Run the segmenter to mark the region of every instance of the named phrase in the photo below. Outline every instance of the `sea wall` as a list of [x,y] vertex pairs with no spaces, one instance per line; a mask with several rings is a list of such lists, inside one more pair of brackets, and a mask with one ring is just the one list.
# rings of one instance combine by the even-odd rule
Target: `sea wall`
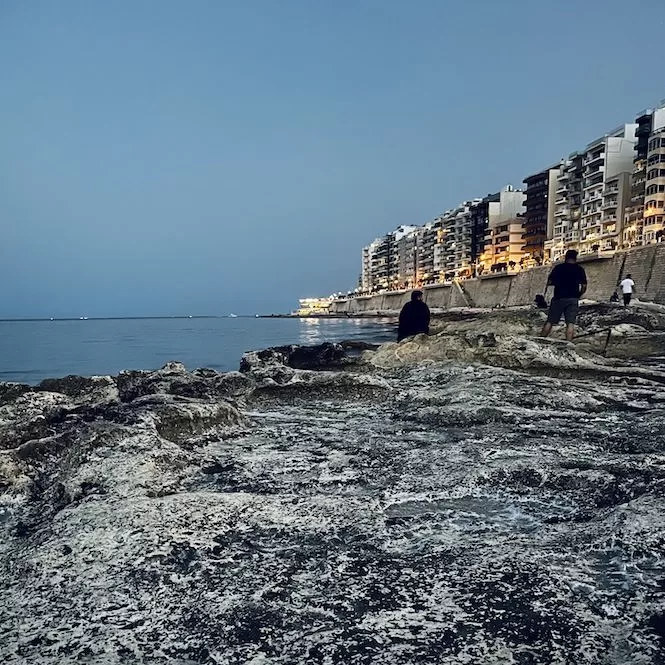
[[[538,293],[543,293],[551,266],[546,266],[514,274],[490,275],[453,284],[432,285],[424,288],[424,298],[430,308],[441,309],[468,306],[484,307],[529,305]],[[601,301],[607,301],[623,276],[630,272],[636,284],[637,297],[643,300],[665,304],[665,243],[618,252],[608,257],[590,257],[579,260],[587,274],[589,285],[586,298]],[[356,298],[341,299],[332,303],[331,314],[369,314],[398,311],[410,297],[410,291],[398,291]]]

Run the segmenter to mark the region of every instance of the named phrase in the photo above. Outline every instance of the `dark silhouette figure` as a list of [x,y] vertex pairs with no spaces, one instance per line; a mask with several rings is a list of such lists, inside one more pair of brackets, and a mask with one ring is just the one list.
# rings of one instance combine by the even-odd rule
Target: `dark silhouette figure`
[[422,333],[429,334],[430,311],[423,299],[423,292],[419,290],[414,290],[411,295],[411,301],[404,305],[399,316],[398,337],[398,341]]
[[534,302],[535,306],[539,309],[546,309],[549,307],[548,306],[547,302],[542,294],[536,294]]

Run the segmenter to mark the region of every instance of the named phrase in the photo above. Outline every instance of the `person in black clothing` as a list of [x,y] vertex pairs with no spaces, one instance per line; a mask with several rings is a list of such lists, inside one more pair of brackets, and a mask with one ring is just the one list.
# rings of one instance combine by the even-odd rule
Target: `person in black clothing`
[[579,305],[579,299],[585,292],[587,288],[587,281],[586,274],[583,268],[577,264],[577,252],[573,250],[568,250],[565,256],[565,262],[555,266],[549,276],[547,287],[554,285],[554,295],[549,309],[547,321],[542,329],[541,336],[546,337],[551,333],[553,325],[558,324],[562,316],[565,316],[567,341],[573,341],[575,326]]
[[398,341],[422,333],[429,334],[430,314],[429,308],[423,300],[423,292],[419,290],[414,290],[411,295],[411,301],[405,304],[402,309],[399,316],[398,337]]

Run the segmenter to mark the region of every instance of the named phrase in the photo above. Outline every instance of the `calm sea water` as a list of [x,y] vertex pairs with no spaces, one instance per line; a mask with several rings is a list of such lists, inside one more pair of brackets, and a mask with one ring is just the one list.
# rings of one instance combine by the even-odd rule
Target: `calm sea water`
[[237,370],[243,352],[286,344],[317,344],[325,341],[360,340],[375,342],[386,341],[395,337],[394,324],[387,320],[331,319],[261,319],[238,318],[173,319],[132,319],[69,321],[0,321],[0,380],[36,383],[47,377],[61,377],[69,374],[88,375],[116,374],[123,369],[156,369],[171,360],[182,361],[188,368],[207,367],[222,371]]

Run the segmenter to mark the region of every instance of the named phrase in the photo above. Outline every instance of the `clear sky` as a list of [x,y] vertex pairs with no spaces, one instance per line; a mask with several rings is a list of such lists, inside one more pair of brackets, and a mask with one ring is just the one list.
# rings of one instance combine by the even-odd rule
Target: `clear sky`
[[62,0],[0,0],[0,317],[256,313],[291,310],[298,298],[355,287],[362,245],[400,224],[422,224],[463,199],[484,195],[552,163],[665,97],[665,2],[661,0],[252,0]]

